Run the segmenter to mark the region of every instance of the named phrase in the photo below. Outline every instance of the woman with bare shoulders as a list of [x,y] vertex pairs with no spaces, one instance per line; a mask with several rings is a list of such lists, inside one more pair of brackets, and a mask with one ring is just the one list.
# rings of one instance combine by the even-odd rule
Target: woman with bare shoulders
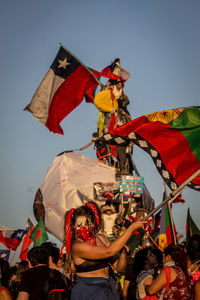
[[109,269],[111,268],[120,272],[124,271],[126,267],[126,250],[124,246],[132,234],[133,231],[143,227],[146,222],[136,222],[131,224],[120,238],[116,240],[111,244],[104,234],[100,234],[101,224],[100,210],[94,202],[89,202],[77,209],[71,209],[67,214],[65,220],[66,244],[67,252],[71,255],[76,272],[77,278],[71,293],[71,300],[94,300],[92,299],[99,300],[115,300],[119,299],[116,289],[114,278],[110,274]]
[[184,300],[188,300],[192,299],[192,291],[190,282],[190,278],[187,269],[187,255],[183,248],[177,245],[170,245],[164,249],[163,262],[164,266],[160,273],[154,281],[150,284],[146,286],[146,291],[148,295],[158,295],[161,299],[165,300],[166,299],[175,300],[179,299]]

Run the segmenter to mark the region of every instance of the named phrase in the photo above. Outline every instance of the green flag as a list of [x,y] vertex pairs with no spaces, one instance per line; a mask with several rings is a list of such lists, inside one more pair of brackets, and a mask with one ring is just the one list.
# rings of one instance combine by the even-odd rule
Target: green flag
[[34,243],[34,247],[36,246],[40,246],[43,243],[49,239],[46,231],[44,223],[42,217],[40,217],[40,219],[38,223],[32,232],[30,236],[30,238]]
[[189,238],[196,234],[200,234],[200,230],[199,229],[193,220],[190,214],[190,209],[188,208],[187,216],[186,227],[186,245],[188,245]]

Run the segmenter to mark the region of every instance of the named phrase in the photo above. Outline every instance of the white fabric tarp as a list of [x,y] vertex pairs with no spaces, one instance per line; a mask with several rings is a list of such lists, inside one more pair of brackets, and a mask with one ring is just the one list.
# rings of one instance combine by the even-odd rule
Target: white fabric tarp
[[45,211],[45,225],[48,231],[58,238],[59,240],[63,241],[64,233],[64,216],[67,210],[71,209],[73,207],[77,207],[83,204],[84,198],[94,200],[93,195],[93,184],[96,182],[115,182],[115,169],[95,160],[73,152],[65,153],[56,157],[51,165],[48,169],[40,188],[43,198],[43,203]]

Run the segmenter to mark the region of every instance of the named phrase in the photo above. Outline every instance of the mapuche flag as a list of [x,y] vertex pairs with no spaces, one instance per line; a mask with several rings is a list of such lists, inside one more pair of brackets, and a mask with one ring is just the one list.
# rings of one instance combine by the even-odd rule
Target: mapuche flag
[[51,131],[55,133],[63,134],[63,131],[59,123],[83,101],[85,93],[89,89],[99,85],[99,83],[95,76],[93,76],[92,72],[67,50],[61,46],[50,68],[36,91],[29,105],[24,110],[30,111],[34,116],[38,120],[46,126]]
[[160,226],[159,241],[159,246],[162,250],[163,249],[167,246],[173,243],[173,239],[172,226],[170,219],[169,213],[169,209],[168,204],[166,204],[162,207],[161,212]]
[[[109,133],[105,134],[102,139],[109,144],[117,144],[119,145],[131,140],[151,156],[160,174],[171,190],[174,190],[198,170],[200,169],[200,107],[188,107],[184,108],[174,109],[147,114],[131,121],[119,127],[114,129]],[[200,191],[200,174],[188,184],[189,187]]]
[[35,246],[39,246],[43,243],[49,239],[47,234],[46,229],[42,218],[41,216],[37,225],[36,225],[30,236],[30,238],[34,243],[34,248]]

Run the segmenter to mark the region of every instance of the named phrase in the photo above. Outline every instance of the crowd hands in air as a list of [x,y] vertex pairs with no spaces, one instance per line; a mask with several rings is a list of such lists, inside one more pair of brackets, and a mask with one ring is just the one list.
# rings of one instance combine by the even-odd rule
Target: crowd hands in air
[[1,272],[1,280],[0,299],[15,299],[19,300],[36,299],[90,299],[101,300],[106,299],[110,300],[151,299],[180,299],[184,300],[189,299],[200,300],[200,235],[194,235],[187,244],[170,245],[162,251],[144,236],[141,243],[133,249],[129,248],[128,243],[130,238],[136,239],[138,231],[145,230],[147,223],[140,220],[132,221],[122,217],[123,211],[122,207],[118,209],[109,202],[100,208],[91,201],[76,209],[71,209],[65,216],[65,234],[64,245],[66,250],[61,257],[59,249],[50,242],[45,242],[40,246],[31,248],[28,253],[27,261],[22,261],[11,267],[6,261],[0,260]]

